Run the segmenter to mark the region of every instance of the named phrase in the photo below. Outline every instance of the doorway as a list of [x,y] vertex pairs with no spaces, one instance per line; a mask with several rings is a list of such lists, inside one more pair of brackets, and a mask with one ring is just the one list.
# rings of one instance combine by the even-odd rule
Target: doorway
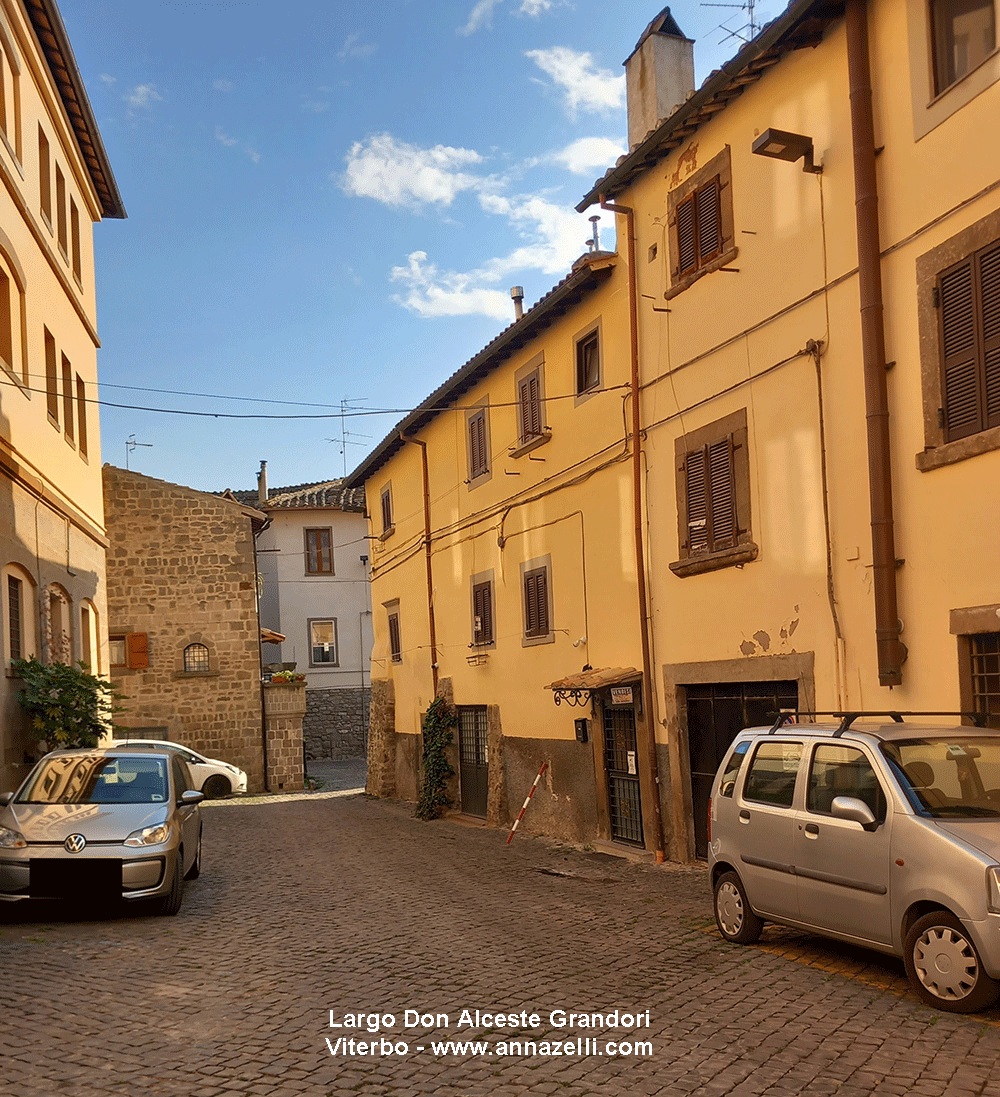
[[700,858],[707,857],[707,811],[714,777],[733,739],[745,727],[772,723],[778,709],[798,707],[798,686],[795,680],[748,683],[721,683],[685,686],[696,854]]
[[487,706],[458,706],[458,715],[461,809],[464,814],[485,818],[487,814],[488,787]]
[[637,738],[634,705],[603,705],[604,751],[605,770],[607,778],[610,833],[612,839],[638,846],[644,846],[638,766]]

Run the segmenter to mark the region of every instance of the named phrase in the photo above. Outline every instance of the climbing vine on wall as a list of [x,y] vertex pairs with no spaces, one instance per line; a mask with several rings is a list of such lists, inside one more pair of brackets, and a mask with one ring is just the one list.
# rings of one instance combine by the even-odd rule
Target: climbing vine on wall
[[423,732],[422,781],[415,814],[419,819],[430,820],[438,818],[453,803],[446,790],[447,781],[455,772],[447,759],[447,748],[454,742],[452,729],[457,723],[457,717],[444,698],[438,697],[430,705],[425,716]]

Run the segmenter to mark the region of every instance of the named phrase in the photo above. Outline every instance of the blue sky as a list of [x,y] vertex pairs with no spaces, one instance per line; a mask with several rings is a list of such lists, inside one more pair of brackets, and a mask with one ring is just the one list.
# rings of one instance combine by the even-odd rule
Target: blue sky
[[[129,438],[141,444],[127,454],[131,469],[204,490],[253,487],[260,460],[267,460],[271,486],[332,479],[353,468],[402,416],[514,319],[508,288],[523,284],[526,307],[548,291],[584,250],[591,224],[572,207],[626,146],[623,62],[660,4],[595,0],[282,0],[59,0],[61,10],[130,219],[96,225],[101,400],[126,406],[101,408],[103,460],[124,466]],[[748,22],[745,10],[683,1],[671,7],[683,32],[694,39],[697,82],[740,47],[719,25],[738,30]],[[319,419],[216,418],[220,415],[330,415]],[[601,221],[602,247],[614,243],[607,214]],[[757,5],[758,24],[782,7]]]

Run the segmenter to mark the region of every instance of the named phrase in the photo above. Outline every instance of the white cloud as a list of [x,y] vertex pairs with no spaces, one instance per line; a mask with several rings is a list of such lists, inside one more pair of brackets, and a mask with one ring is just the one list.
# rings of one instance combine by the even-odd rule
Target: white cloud
[[503,0],[478,0],[471,11],[466,25],[458,30],[460,35],[468,36],[484,28],[490,28],[492,24],[492,16],[494,11]]
[[151,84],[143,84],[135,87],[123,97],[128,105],[130,117],[137,110],[149,110],[155,101],[162,101],[163,97],[158,92],[155,86]]
[[112,85],[117,82],[115,77],[111,75],[101,73],[99,78],[104,84],[108,85]]
[[548,49],[527,51],[525,56],[536,63],[564,93],[564,106],[570,117],[575,117],[579,110],[605,113],[622,109],[624,105],[625,87],[625,74],[618,76],[608,70],[598,70],[590,53],[576,51],[568,47],[557,47]]
[[364,59],[372,55],[378,48],[377,44],[360,42],[361,37],[359,33],[352,33],[347,38],[336,56],[342,62],[351,59]]
[[215,139],[225,147],[230,148],[241,146],[244,151],[253,163],[259,163],[262,155],[254,149],[248,144],[243,143],[237,138],[233,137],[225,132],[221,126],[217,126],[215,132]]
[[552,159],[561,164],[574,174],[583,175],[590,175],[597,171],[603,171],[612,166],[619,157],[627,151],[620,140],[600,137],[585,137],[575,141],[561,150],[553,154]]
[[426,252],[417,251],[409,254],[407,266],[393,267],[391,274],[392,281],[404,284],[404,292],[393,297],[396,302],[425,318],[466,315],[484,315],[500,320],[512,321],[512,309],[509,294],[503,291],[474,284],[475,273],[441,272],[434,263],[429,263]]
[[309,99],[304,97],[301,105],[303,110],[309,113],[319,114],[328,111],[331,105],[328,100]]
[[228,93],[234,90],[235,85],[229,80],[220,78],[215,80],[212,85],[212,89],[219,91]]
[[380,134],[354,144],[346,156],[347,168],[338,181],[347,195],[372,198],[389,206],[415,208],[425,204],[449,206],[460,192],[480,187],[484,178],[464,171],[467,166],[482,163],[483,158],[473,150],[439,145],[429,148],[423,148],[400,141],[388,134]]
[[551,10],[554,5],[554,0],[522,0],[520,12],[531,17],[537,17],[542,13]]

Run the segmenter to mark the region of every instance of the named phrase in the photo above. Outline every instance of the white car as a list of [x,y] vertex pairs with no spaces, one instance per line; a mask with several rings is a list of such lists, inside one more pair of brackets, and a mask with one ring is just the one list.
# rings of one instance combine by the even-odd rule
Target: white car
[[196,785],[208,799],[220,798],[233,793],[245,793],[247,789],[247,774],[237,767],[217,759],[210,759],[187,747],[174,742],[144,739],[118,739],[109,744],[113,747],[131,746],[148,748],[152,747],[176,752],[186,762]]

